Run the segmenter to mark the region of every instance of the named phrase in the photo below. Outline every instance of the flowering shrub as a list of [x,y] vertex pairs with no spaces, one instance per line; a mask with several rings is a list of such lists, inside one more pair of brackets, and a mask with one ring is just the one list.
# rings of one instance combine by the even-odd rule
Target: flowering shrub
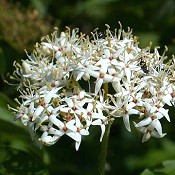
[[16,109],[11,108],[15,113],[16,117],[26,126],[27,126],[32,137],[37,133],[39,136],[39,141],[46,145],[54,145],[63,135],[67,135],[75,141],[75,147],[77,151],[81,143],[82,136],[89,135],[89,128],[95,125],[101,127],[101,134],[100,141],[102,141],[106,126],[116,118],[121,117],[127,130],[131,132],[130,119],[134,120],[134,125],[143,135],[142,143],[146,141],[152,136],[159,138],[165,136],[160,121],[164,117],[169,121],[168,109],[165,109],[165,105],[174,106],[175,98],[175,87],[174,83],[175,77],[175,71],[174,69],[175,59],[168,61],[164,53],[161,57],[156,47],[152,52],[150,46],[143,49],[139,48],[137,37],[133,36],[130,29],[126,32],[121,28],[112,32],[108,25],[105,32],[101,34],[97,31],[92,33],[92,37],[79,33],[78,29],[73,29],[72,31],[68,28],[58,36],[56,31],[50,36],[42,37],[41,43],[37,43],[34,51],[30,56],[27,52],[28,59],[22,61],[22,64],[15,63],[16,69],[14,73],[14,78],[20,81],[18,88],[21,95],[18,100],[19,105]]

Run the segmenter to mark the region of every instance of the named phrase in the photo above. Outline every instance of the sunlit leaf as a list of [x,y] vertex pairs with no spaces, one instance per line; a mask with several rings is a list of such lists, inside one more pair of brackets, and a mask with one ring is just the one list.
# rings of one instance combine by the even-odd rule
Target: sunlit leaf
[[166,161],[165,161],[161,164],[163,164],[163,168],[157,169],[156,168],[156,172],[161,173],[163,173],[167,175],[175,175],[175,160],[168,160]]
[[147,169],[143,171],[140,175],[156,175],[148,169]]

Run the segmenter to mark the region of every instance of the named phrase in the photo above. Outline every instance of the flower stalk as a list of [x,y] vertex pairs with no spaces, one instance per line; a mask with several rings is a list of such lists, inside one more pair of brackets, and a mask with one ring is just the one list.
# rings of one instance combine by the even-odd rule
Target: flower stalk
[[99,162],[98,171],[100,175],[105,175],[106,161],[108,149],[109,138],[110,130],[112,123],[112,121],[110,121],[106,127],[105,133],[103,139],[101,143],[101,146],[99,154]]

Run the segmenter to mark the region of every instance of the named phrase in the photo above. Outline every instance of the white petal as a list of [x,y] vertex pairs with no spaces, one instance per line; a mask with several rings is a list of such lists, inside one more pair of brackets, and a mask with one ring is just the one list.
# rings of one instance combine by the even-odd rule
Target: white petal
[[129,132],[131,131],[129,117],[129,115],[125,115],[124,117],[123,115],[123,121],[126,128]]
[[41,138],[43,139],[38,139],[46,145],[49,146],[55,144],[60,137],[56,136],[51,137],[53,136],[47,136],[45,137]]
[[27,126],[27,125],[29,121],[29,116],[25,114],[21,117],[21,123],[22,121],[23,125]]
[[77,130],[77,127],[73,124],[75,124],[75,120],[71,119],[73,120],[70,120],[70,121],[66,123],[66,127],[70,130],[74,132],[78,131]]
[[143,143],[149,140],[151,136],[150,133],[151,132],[145,132],[144,136],[143,134],[142,143]]
[[144,81],[142,81],[139,85],[139,87],[138,85],[136,91],[137,89],[137,93],[139,91],[147,85],[148,84]]
[[80,132],[81,135],[89,135],[89,131],[86,129],[81,129]]
[[52,49],[56,51],[58,50],[58,47],[51,44],[50,43],[42,42],[41,44],[49,48],[50,49]]
[[104,81],[105,82],[107,83],[110,82],[114,79],[114,77],[108,74],[105,74],[104,79],[103,77]]
[[98,78],[100,73],[96,71],[86,68],[85,71],[93,77],[96,78]]
[[64,100],[67,104],[69,107],[73,107],[74,105],[73,100],[69,98],[65,98]]
[[166,134],[167,133],[162,133],[161,135],[156,131],[152,131],[151,134],[151,136],[158,138],[161,138],[165,136]]
[[100,143],[102,141],[105,131],[105,125],[101,125],[101,130]]
[[54,89],[52,89],[44,98],[44,100],[46,104],[50,103],[51,99],[56,96],[55,95],[55,94],[58,90],[58,88]]
[[116,53],[113,54],[114,59],[115,58],[118,58],[122,53],[124,50],[124,48],[120,48],[122,49],[118,49],[117,48]]
[[39,115],[43,112],[44,108],[43,106],[39,106],[36,110],[33,115],[32,121],[34,121],[38,116],[39,118]]
[[50,121],[54,124],[60,129],[61,129],[65,126],[63,122],[62,122],[58,119],[57,119],[55,115],[51,115],[50,117],[49,115],[49,119],[48,117],[49,121]]
[[63,107],[65,108],[61,108],[60,111],[62,112],[69,113],[67,112],[72,112],[70,107]]
[[87,110],[88,112],[92,111],[93,107],[93,104],[92,103],[88,103]]
[[129,68],[125,68],[125,72],[128,82],[130,82],[131,76],[131,70]]
[[168,121],[170,122],[170,119],[168,113],[168,109],[160,108],[159,107],[159,112],[163,114]]
[[74,140],[80,142],[81,140],[81,135],[79,133],[71,132],[73,131],[69,131],[65,133],[67,134],[65,135],[67,135]]
[[86,81],[87,81],[91,78],[90,77],[89,73],[86,73],[86,71],[83,75],[83,79]]
[[145,104],[144,104],[146,108],[146,111],[150,111],[152,107],[153,106],[148,103],[146,101]]
[[41,125],[44,121],[48,120],[48,115],[44,115],[46,116],[42,116],[42,118],[40,119]]
[[82,71],[83,72],[79,72],[76,78],[76,82],[77,80],[78,82],[85,73]]
[[151,113],[155,113],[153,112],[157,111],[157,107],[153,106],[149,112]]
[[82,124],[81,124],[80,120],[76,115],[75,119],[76,127],[79,128],[80,128]]
[[112,85],[114,89],[116,92],[120,92],[122,88],[120,81],[116,81],[112,83]]
[[168,94],[162,98],[165,103],[170,106],[172,106],[171,99],[172,101],[172,96],[169,94]]
[[102,125],[102,121],[99,119],[98,119],[94,121],[93,120],[92,125]]
[[50,128],[48,132],[50,133],[48,134],[52,134],[55,135],[62,137],[60,136],[64,135],[64,132],[61,131],[54,128]]
[[79,147],[81,143],[81,141],[77,142],[79,141],[76,141],[75,146],[76,151],[78,151]]
[[[130,109],[131,109],[137,105],[133,102],[130,102],[127,106],[127,110]],[[137,111],[137,113],[138,113],[137,109],[135,112]],[[134,112],[134,114],[135,114],[135,113]]]
[[129,115],[134,114],[139,114],[140,112],[138,110],[134,109],[129,109],[128,113]]
[[155,120],[157,121],[155,127],[159,134],[160,135],[162,135],[162,128],[161,124],[159,120]]
[[100,78],[96,81],[95,90],[95,94],[97,95],[103,83],[103,79],[101,78]]
[[81,92],[80,90],[79,97],[81,99],[83,99],[85,97],[86,93],[86,92],[82,90]]
[[22,63],[22,67],[24,71],[25,74],[30,74],[32,72],[31,69],[31,65],[27,63],[27,62],[23,60]]
[[151,117],[147,117],[147,118],[141,121],[137,124],[135,124],[135,127],[142,127],[150,124],[152,121]]
[[34,112],[34,108],[35,110],[34,106],[34,102],[31,102],[29,108],[29,113],[33,114]]

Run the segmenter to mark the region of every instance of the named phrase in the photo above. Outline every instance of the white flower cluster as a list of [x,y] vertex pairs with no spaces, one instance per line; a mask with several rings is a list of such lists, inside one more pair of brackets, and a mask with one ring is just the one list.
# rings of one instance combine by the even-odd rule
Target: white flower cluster
[[127,130],[131,132],[130,122],[130,118],[133,118],[135,127],[144,134],[142,141],[145,142],[152,136],[160,138],[166,134],[162,132],[160,120],[164,117],[169,121],[168,109],[165,109],[165,105],[174,106],[175,98],[175,64],[175,58],[168,62],[165,56],[160,56],[156,47],[152,53],[150,47],[143,49],[139,48],[137,38],[133,36],[130,29],[126,32],[121,28],[112,33],[110,30],[108,25],[105,33],[101,37],[97,31],[92,33],[92,37],[79,33],[77,29],[69,30],[62,32],[59,37],[56,30],[49,39],[48,35],[42,39],[41,43],[37,45],[32,55],[27,55],[28,59],[22,61],[22,65],[15,64],[16,70],[14,74],[16,79],[20,80],[19,91],[21,95],[18,101],[20,101],[17,109],[13,109],[16,115],[29,130],[32,137],[38,132],[40,142],[46,145],[54,145],[63,135],[67,135],[75,141],[75,147],[78,151],[81,142],[82,136],[89,135],[89,130],[92,125],[99,125],[101,128],[101,136],[100,140],[102,140],[105,130],[105,126],[112,120],[118,117],[122,117]]

